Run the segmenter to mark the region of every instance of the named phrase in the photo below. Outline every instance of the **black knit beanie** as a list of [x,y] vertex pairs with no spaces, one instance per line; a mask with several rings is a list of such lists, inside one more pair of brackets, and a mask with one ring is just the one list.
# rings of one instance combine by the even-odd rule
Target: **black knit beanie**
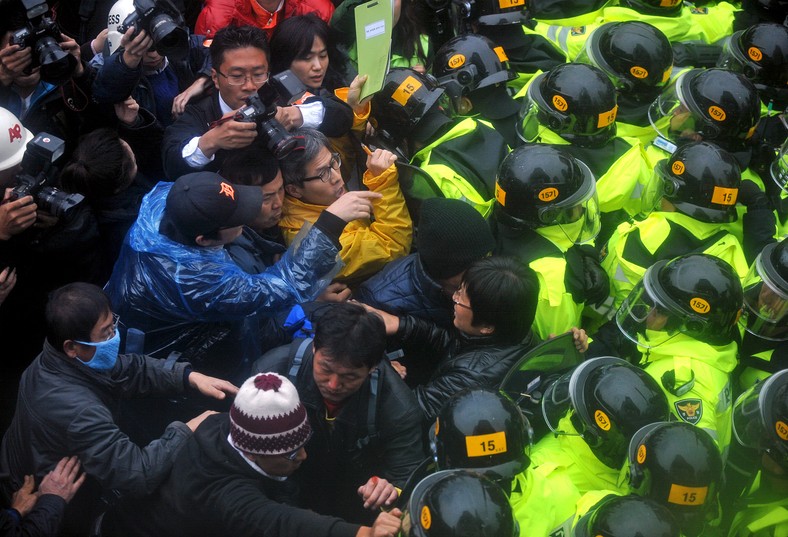
[[441,198],[432,198],[424,201],[421,206],[417,238],[417,252],[427,272],[433,279],[444,279],[452,277],[464,271],[474,262],[490,254],[494,247],[494,239],[487,222],[476,209],[461,200]]

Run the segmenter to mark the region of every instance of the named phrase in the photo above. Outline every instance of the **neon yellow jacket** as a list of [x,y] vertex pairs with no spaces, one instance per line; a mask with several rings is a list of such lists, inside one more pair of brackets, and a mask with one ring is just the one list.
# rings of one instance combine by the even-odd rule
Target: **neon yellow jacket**
[[[531,454],[532,466],[538,469],[542,464],[554,467],[548,476],[550,480],[568,479],[575,487],[580,495],[596,490],[606,490],[617,491],[621,494],[626,494],[628,490],[625,479],[619,487],[621,470],[608,467],[597,458],[582,437],[578,435],[563,434],[558,436],[549,433],[534,446]],[[561,429],[568,432],[575,432],[569,417],[565,416],[558,424]]]
[[558,466],[548,461],[537,468],[530,467],[514,478],[509,499],[515,517],[519,525],[520,537],[546,537],[573,517],[575,503],[580,497],[580,493],[564,473],[556,472]]
[[757,499],[757,491],[759,487],[761,475],[759,475],[754,486],[756,492],[752,492],[746,499],[746,506],[736,514],[729,530],[728,537],[788,537],[788,497],[773,501]]
[[733,31],[733,21],[738,8],[727,2],[719,2],[715,4],[700,8],[684,6],[679,17],[665,17],[640,13],[630,8],[622,6],[615,6],[607,7],[603,10],[602,17],[603,22],[634,20],[651,24],[661,30],[671,42],[699,41],[705,43],[713,43],[730,35]]
[[[610,279],[611,294],[614,299],[614,307],[617,309],[632,289],[642,278],[649,266],[660,258],[671,258],[691,252],[680,252],[669,248],[659,255],[660,247],[671,246],[669,242],[675,232],[673,226],[682,228],[700,241],[707,241],[722,231],[719,224],[701,222],[689,216],[676,212],[653,211],[645,220],[637,222],[626,222],[619,225],[609,240],[602,264]],[[746,276],[749,269],[742,248],[736,237],[729,233],[710,244],[701,252],[718,257],[731,265],[743,280]],[[640,250],[640,244],[650,256],[639,259],[628,259],[624,253]],[[630,239],[633,244],[627,249]]]
[[[412,222],[399,185],[396,167],[393,165],[380,175],[375,177],[367,170],[363,177],[364,184],[372,191],[381,193],[384,197],[373,200],[374,223],[367,220],[356,220],[348,223],[340,237],[341,248],[340,255],[345,265],[336,277],[340,279],[358,279],[367,277],[379,271],[386,263],[409,254],[412,238]],[[314,223],[320,214],[326,207],[305,203],[290,196],[285,196],[280,227],[288,244],[293,240],[305,221]]]
[[733,342],[722,346],[713,346],[680,333],[671,336],[664,332],[647,331],[651,344],[662,343],[651,349],[638,347],[642,355],[640,366],[659,383],[666,395],[673,414],[684,421],[703,428],[713,437],[725,458],[731,438],[732,393],[731,388],[731,373],[737,365],[737,344]]

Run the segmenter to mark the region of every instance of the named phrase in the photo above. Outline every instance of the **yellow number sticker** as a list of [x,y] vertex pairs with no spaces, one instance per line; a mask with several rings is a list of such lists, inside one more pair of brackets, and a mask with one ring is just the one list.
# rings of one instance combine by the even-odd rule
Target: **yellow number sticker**
[[557,189],[553,187],[549,187],[544,189],[539,192],[538,197],[541,201],[547,202],[555,199],[558,197],[559,193]]
[[460,67],[465,64],[466,58],[463,54],[454,54],[448,61],[448,67],[452,69],[456,69]]
[[726,117],[725,111],[721,108],[717,106],[709,106],[708,112],[712,119],[719,122],[725,121]]
[[738,192],[738,188],[728,188],[715,186],[711,200],[713,203],[725,205],[735,205],[737,200]]
[[501,9],[514,8],[512,7],[524,6],[526,0],[499,0],[499,6]]
[[597,128],[601,128],[606,127],[612,124],[616,119],[618,106],[617,104],[614,108],[606,112],[599,114]]
[[696,312],[704,315],[710,313],[710,306],[708,302],[704,299],[697,297],[690,299],[690,307]]
[[558,95],[554,95],[552,98],[552,102],[556,109],[562,112],[566,111],[568,107],[566,100],[562,96]]
[[643,444],[641,444],[638,449],[637,454],[637,462],[641,464],[645,463],[646,457],[646,446]]
[[496,182],[495,187],[495,198],[498,203],[502,206],[506,207],[506,194],[505,190],[501,188],[498,182]]
[[640,79],[644,79],[648,77],[649,72],[645,68],[638,66],[634,66],[630,68],[630,73],[636,78]]
[[601,410],[596,410],[594,416],[595,420],[597,424],[602,430],[607,431],[611,429],[611,424],[607,415]]
[[779,419],[776,423],[776,431],[778,436],[783,440],[788,441],[788,425],[784,422]]
[[507,445],[505,432],[501,432],[482,435],[468,436],[465,438],[466,442],[466,450],[468,457],[477,457],[493,455],[507,452]]
[[405,106],[410,98],[422,85],[422,83],[412,76],[408,76],[392,94],[392,99],[399,103],[400,105]]
[[680,161],[676,161],[672,164],[671,168],[672,172],[676,175],[681,175],[684,173],[685,169],[684,163]]
[[708,491],[708,487],[687,487],[676,484],[672,484],[669,493],[668,502],[673,504],[680,505],[699,506],[704,504]]
[[421,511],[420,518],[420,523],[424,529],[429,529],[431,526],[431,514],[429,509],[427,506],[423,506]]
[[508,57],[505,52],[503,48],[504,47],[498,46],[493,49],[501,63],[508,61]]
[[750,47],[748,50],[748,55],[752,60],[756,62],[760,62],[762,58],[762,52],[756,47]]

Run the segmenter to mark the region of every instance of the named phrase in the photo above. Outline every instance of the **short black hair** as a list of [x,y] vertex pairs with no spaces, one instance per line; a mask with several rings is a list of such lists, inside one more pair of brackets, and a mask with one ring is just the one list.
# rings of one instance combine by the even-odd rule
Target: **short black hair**
[[63,189],[67,191],[83,194],[89,199],[108,197],[128,187],[134,179],[131,175],[135,164],[123,145],[117,131],[109,128],[101,128],[90,132],[82,137],[70,160],[64,167],[60,178]]
[[210,55],[213,69],[218,70],[222,65],[226,51],[250,47],[262,50],[265,54],[268,61],[270,62],[270,51],[265,33],[262,29],[252,26],[234,26],[230,25],[217,31],[210,45]]
[[314,13],[307,14],[288,18],[276,27],[272,34],[270,45],[271,55],[271,70],[273,74],[277,74],[290,68],[291,63],[297,58],[306,57],[311,51],[315,38],[319,37],[324,43],[328,49],[332,45],[327,24]]
[[306,172],[306,168],[311,161],[318,156],[321,149],[326,148],[331,149],[330,143],[324,134],[314,129],[303,128],[294,130],[292,135],[302,137],[303,141],[303,148],[292,152],[280,161],[280,165],[285,185],[292,185],[303,186],[303,182]]
[[315,330],[314,344],[315,352],[320,350],[334,361],[347,366],[355,368],[364,366],[371,369],[379,364],[384,355],[386,343],[386,335],[384,322],[379,315],[368,312],[360,305],[349,303],[339,303],[326,308],[320,317],[315,320]]
[[108,297],[101,288],[93,284],[82,282],[74,282],[59,288],[50,293],[45,312],[47,327],[47,341],[58,351],[63,352],[63,344],[67,340],[90,341],[91,332],[102,316],[111,310],[111,303]]
[[539,282],[536,273],[526,265],[514,259],[500,256],[484,258],[471,265],[465,273],[462,280],[473,314],[472,325],[477,326],[484,324],[493,326],[496,339],[506,344],[516,344],[523,340],[531,329],[535,316],[539,290]]
[[252,186],[264,186],[276,178],[280,170],[279,162],[264,145],[256,141],[246,148],[229,151],[223,161],[219,174],[225,179],[234,184]]

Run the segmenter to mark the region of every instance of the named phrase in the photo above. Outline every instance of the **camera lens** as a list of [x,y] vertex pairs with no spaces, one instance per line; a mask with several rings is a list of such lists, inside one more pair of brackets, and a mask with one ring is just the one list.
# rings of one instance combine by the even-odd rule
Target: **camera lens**
[[36,201],[38,207],[54,216],[58,217],[62,216],[70,211],[82,202],[85,198],[80,194],[68,194],[52,187],[45,186],[39,192]]
[[150,25],[150,30],[156,49],[163,55],[175,60],[185,58],[188,54],[188,35],[185,29],[179,27],[171,17],[165,13],[156,14],[151,20]]
[[38,55],[39,61],[41,68],[40,73],[41,79],[55,85],[60,85],[66,82],[70,78],[73,71],[76,66],[76,58],[61,49],[59,45],[55,39],[49,36],[44,36],[35,43],[34,53]]
[[297,138],[288,133],[284,127],[277,120],[267,120],[259,123],[259,131],[262,139],[266,141],[267,147],[277,159],[282,159],[295,149],[298,142]]

